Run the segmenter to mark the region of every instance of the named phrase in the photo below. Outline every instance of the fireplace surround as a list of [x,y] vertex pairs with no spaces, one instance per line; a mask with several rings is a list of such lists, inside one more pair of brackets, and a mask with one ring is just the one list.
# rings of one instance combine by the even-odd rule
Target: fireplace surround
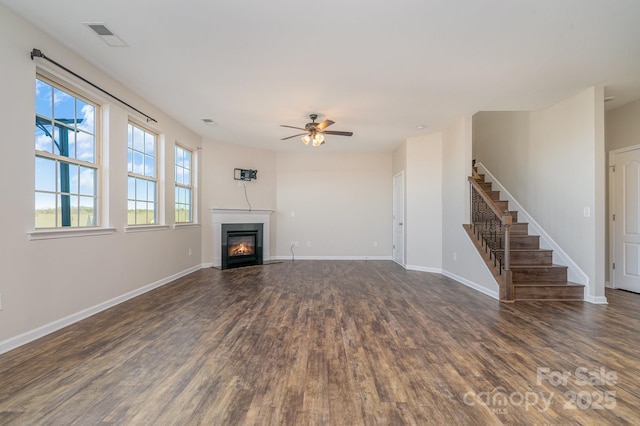
[[262,224],[263,228],[262,236],[263,240],[263,247],[262,251],[263,259],[263,263],[270,261],[270,218],[272,210],[225,209],[224,209],[215,208],[210,210],[211,214],[213,237],[213,258],[212,266],[218,268],[222,268],[222,224]]

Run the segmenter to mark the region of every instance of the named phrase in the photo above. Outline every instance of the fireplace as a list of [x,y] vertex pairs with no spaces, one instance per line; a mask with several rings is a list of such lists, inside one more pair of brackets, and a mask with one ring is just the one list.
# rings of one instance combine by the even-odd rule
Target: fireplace
[[[271,260],[270,253],[270,217],[273,212],[272,210],[256,210],[211,208],[212,232],[212,263],[209,265],[215,268],[222,269],[222,251],[223,241],[222,224],[262,224],[262,241],[264,242],[262,246],[262,260],[263,264]],[[225,257],[228,256],[228,248],[225,248]]]
[[244,266],[257,265],[263,264],[263,223],[241,223],[225,224],[223,223],[221,227],[221,250],[222,258],[221,269],[226,269]]

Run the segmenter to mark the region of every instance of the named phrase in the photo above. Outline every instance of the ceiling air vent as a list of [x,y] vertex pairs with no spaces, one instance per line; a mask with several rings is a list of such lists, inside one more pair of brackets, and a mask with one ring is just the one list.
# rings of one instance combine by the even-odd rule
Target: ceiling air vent
[[126,47],[127,45],[123,40],[116,35],[103,24],[105,23],[84,23],[90,29],[101,39],[108,45],[112,47]]

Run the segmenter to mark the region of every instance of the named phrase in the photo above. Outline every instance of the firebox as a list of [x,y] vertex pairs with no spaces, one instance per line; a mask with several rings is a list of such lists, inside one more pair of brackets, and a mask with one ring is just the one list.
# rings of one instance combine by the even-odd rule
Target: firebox
[[226,269],[244,266],[263,264],[263,223],[235,223],[233,224],[222,224],[221,228],[222,258],[221,268]]

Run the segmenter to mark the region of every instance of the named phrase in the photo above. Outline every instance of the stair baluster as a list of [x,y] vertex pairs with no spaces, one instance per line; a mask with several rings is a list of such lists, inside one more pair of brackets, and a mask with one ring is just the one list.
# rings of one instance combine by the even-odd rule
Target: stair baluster
[[510,267],[510,227],[512,223],[512,218],[509,210],[501,211],[496,204],[481,188],[477,181],[477,176],[468,178],[471,185],[471,221],[473,232],[481,247],[493,262],[494,267],[502,278],[503,284],[500,288],[500,299],[507,301],[513,301],[513,285]]

